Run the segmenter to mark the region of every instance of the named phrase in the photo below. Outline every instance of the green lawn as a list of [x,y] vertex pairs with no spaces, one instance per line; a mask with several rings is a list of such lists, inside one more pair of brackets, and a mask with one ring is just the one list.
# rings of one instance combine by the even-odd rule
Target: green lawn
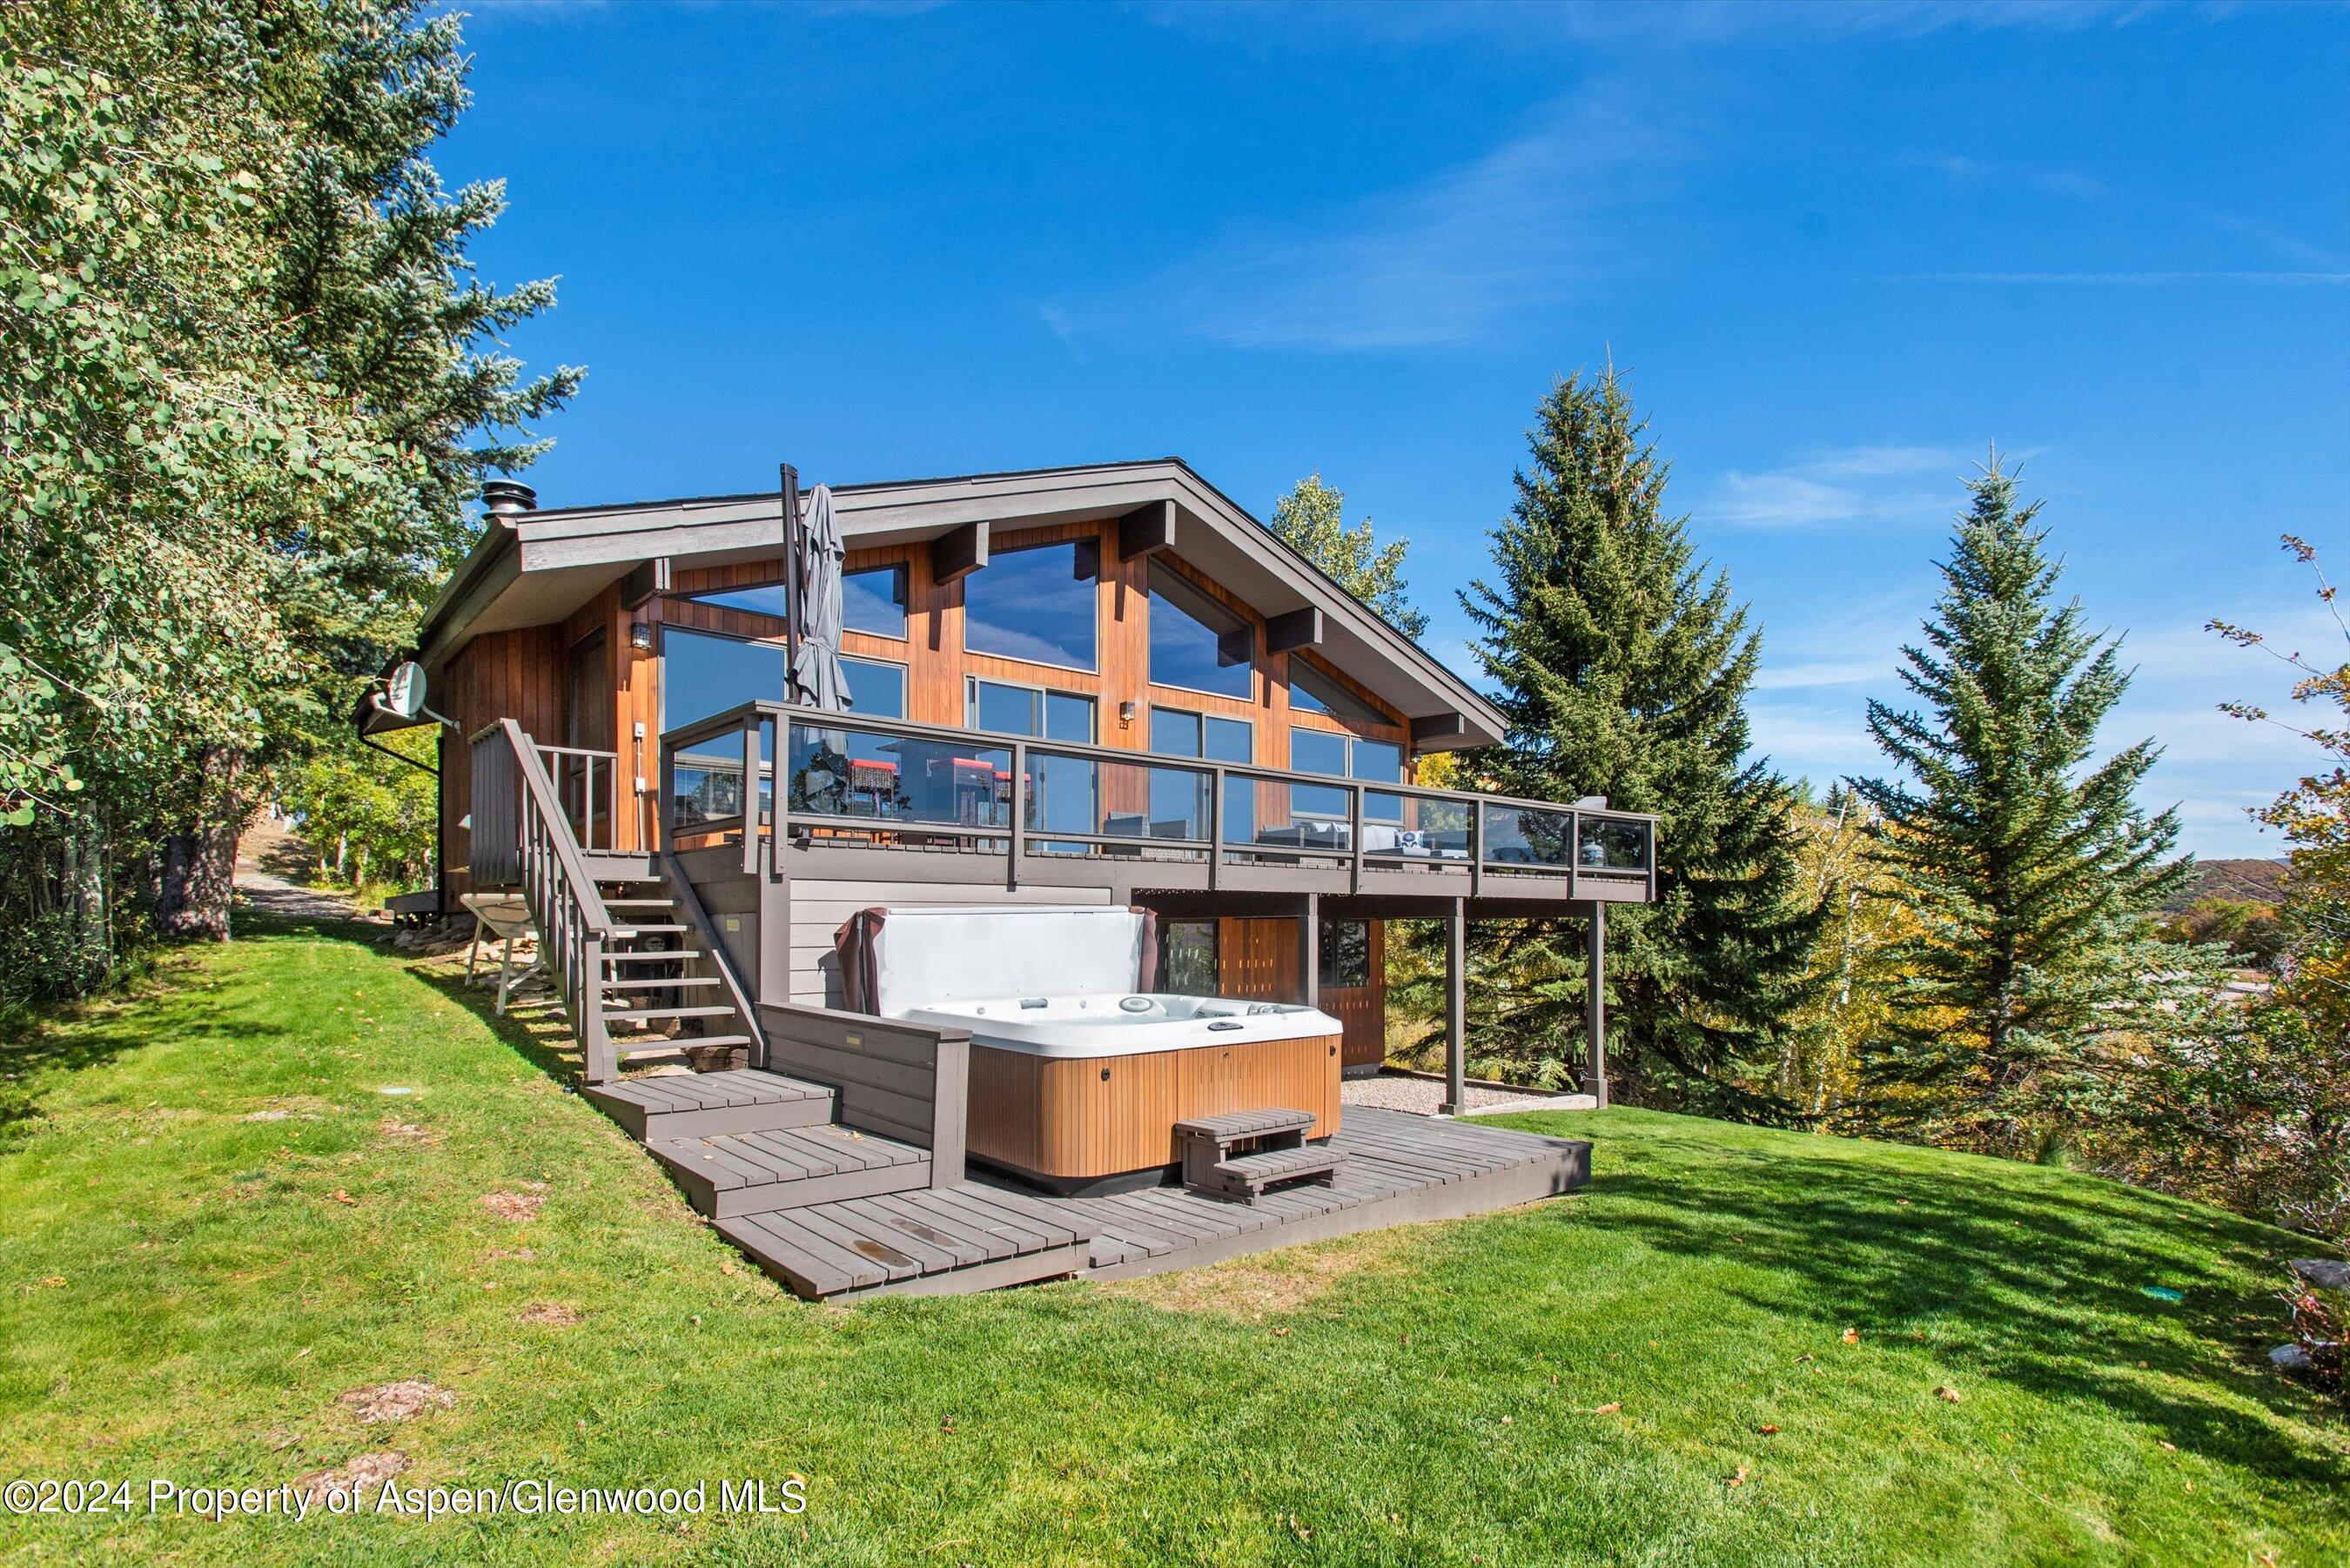
[[[1519,1120],[1596,1142],[1587,1192],[1510,1214],[1356,1239],[1129,1286],[1074,1285],[845,1309],[804,1305],[738,1263],[626,1137],[565,1087],[550,1054],[421,965],[326,928],[254,925],[255,938],[171,966],[150,992],[6,1045],[0,1109],[0,1475],[121,1478],[266,1486],[393,1449],[419,1485],[538,1478],[600,1487],[804,1476],[810,1506],[800,1517],[211,1520],[0,1518],[0,1553],[57,1561],[93,1555],[417,1560],[967,1562],[2132,1560],[2350,1561],[2350,1430],[2262,1364],[2280,1333],[2274,1265],[2307,1244],[2220,1213],[2040,1168],[1627,1111]],[[338,1395],[409,1377],[452,1390],[457,1403],[399,1425],[364,1425]],[[535,1218],[502,1219],[483,1198],[544,1198]]]

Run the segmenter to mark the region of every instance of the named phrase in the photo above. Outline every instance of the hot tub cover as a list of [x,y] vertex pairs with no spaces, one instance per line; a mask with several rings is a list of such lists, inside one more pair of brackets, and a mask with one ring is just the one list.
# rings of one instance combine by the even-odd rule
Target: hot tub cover
[[1149,910],[1115,906],[875,907],[858,912],[837,930],[835,942],[846,1007],[891,1018],[921,1007],[991,998],[1149,992],[1154,988],[1156,963],[1155,919]]

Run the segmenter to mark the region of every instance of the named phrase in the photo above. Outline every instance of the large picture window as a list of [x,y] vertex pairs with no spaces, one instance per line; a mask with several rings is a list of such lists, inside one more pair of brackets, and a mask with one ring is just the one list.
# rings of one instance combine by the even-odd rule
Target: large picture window
[[1097,669],[1099,549],[1097,541],[1086,540],[1005,551],[993,556],[988,566],[963,577],[965,650],[1086,671]]
[[782,620],[787,615],[788,597],[786,584],[779,582],[681,594],[676,597],[688,602]]
[[1289,699],[1292,709],[1356,723],[1384,723],[1391,721],[1347,690],[1338,682],[1295,655],[1289,659]]
[[[1149,749],[1156,754],[1245,764],[1253,761],[1253,727],[1249,722],[1156,705],[1149,711]],[[1163,837],[1205,838],[1211,836],[1208,822],[1209,778],[1203,774],[1160,771],[1150,774],[1149,806],[1152,836]],[[1243,784],[1226,792],[1224,815],[1227,839],[1243,841],[1253,837],[1253,791]]]
[[[1295,726],[1291,729],[1290,771],[1388,784],[1402,782],[1404,755],[1400,744]],[[1347,812],[1345,791],[1298,784],[1292,789],[1293,808],[1302,816],[1344,819]],[[1364,796],[1364,817],[1373,821],[1399,821],[1403,815],[1403,799],[1396,794],[1366,791]]]
[[1248,621],[1169,569],[1153,561],[1148,571],[1149,666],[1149,679],[1153,683],[1247,700],[1253,696],[1253,634]]
[[847,572],[843,576],[844,626],[850,630],[900,639],[907,636],[907,568],[901,564]]
[[860,717],[904,719],[906,711],[907,670],[904,665],[844,656],[841,661],[853,713]]

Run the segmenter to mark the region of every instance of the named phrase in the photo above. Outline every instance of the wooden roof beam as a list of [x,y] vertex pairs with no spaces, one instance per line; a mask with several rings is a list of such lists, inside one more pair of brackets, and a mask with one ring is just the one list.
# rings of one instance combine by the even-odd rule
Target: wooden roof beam
[[932,540],[930,546],[933,580],[941,584],[956,580],[987,566],[989,556],[989,524],[983,519],[962,524]]

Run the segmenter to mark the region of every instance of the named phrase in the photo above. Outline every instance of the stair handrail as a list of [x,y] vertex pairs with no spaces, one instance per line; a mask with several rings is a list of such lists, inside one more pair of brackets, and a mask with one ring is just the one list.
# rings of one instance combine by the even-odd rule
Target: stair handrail
[[605,1083],[619,1075],[604,1011],[604,958],[607,945],[627,933],[613,919],[575,837],[552,780],[533,740],[513,718],[501,718],[474,735],[474,742],[502,736],[515,764],[521,806],[515,824],[517,877],[539,932],[543,963],[557,980],[562,1001],[583,1053],[582,1077],[590,1084]]

